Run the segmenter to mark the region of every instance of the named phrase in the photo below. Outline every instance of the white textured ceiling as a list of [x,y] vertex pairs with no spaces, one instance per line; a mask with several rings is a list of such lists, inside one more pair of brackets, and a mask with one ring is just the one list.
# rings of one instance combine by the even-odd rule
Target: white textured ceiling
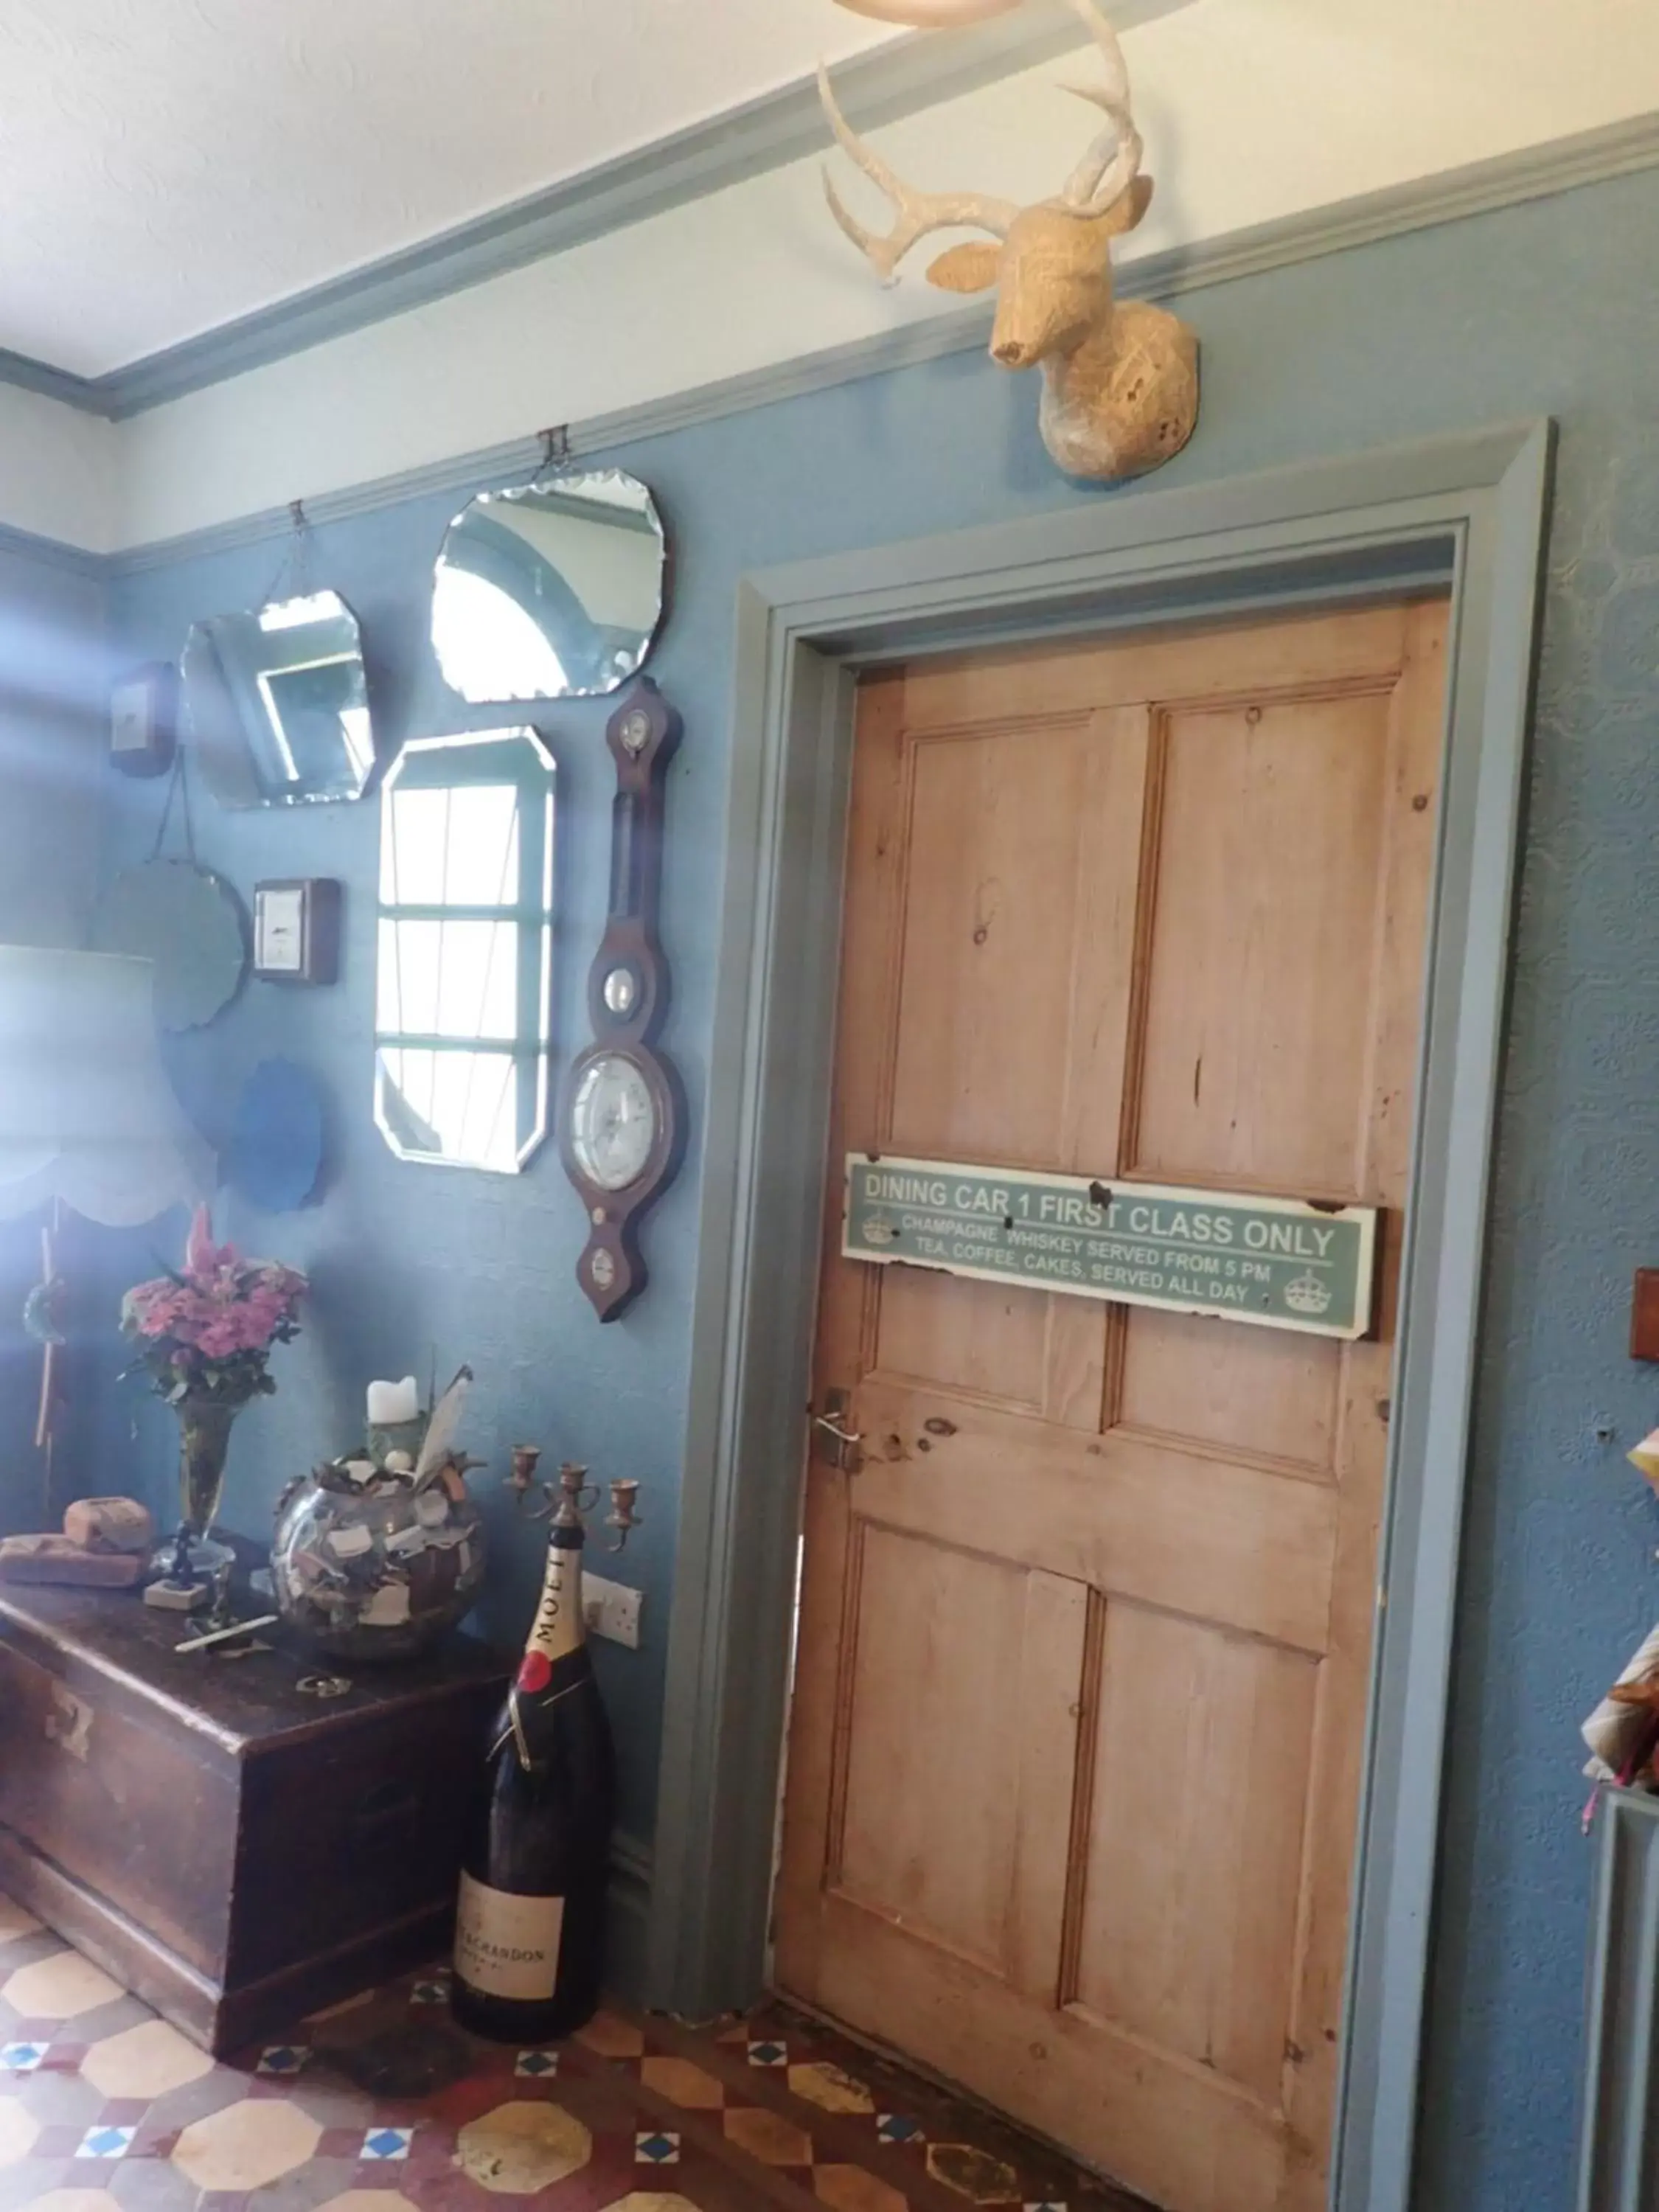
[[802,76],[823,51],[833,58],[896,34],[819,0],[0,0],[0,345],[85,375],[102,374],[410,245]]

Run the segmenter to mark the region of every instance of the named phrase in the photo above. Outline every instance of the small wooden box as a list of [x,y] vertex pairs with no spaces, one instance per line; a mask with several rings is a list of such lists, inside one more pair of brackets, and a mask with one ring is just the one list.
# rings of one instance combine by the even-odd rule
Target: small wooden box
[[0,1585],[0,1885],[203,2046],[219,2056],[437,1954],[448,1940],[465,1814],[481,1779],[488,1723],[503,1693],[508,1669],[481,1644],[458,1638],[431,1660],[355,1674],[348,1694],[322,1702],[296,1687],[315,1664],[280,1649],[237,1660],[175,1653],[189,1626],[127,1594]]

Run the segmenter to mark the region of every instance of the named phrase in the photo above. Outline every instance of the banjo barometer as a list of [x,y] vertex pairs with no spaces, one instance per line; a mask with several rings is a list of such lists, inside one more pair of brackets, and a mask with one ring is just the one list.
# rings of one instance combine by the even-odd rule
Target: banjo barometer
[[674,1177],[684,1153],[688,1116],[678,1072],[654,1047],[671,1001],[669,969],[658,937],[665,772],[683,733],[680,718],[647,678],[629,689],[607,726],[607,741],[617,767],[617,787],[613,806],[610,908],[606,929],[588,978],[588,1008],[595,1041],[574,1060],[566,1079],[560,1115],[561,1149],[567,1172],[586,1206],[590,1235],[577,1270],[581,1285],[602,1322],[617,1320],[644,1288],[647,1277],[637,1240],[643,1218]]

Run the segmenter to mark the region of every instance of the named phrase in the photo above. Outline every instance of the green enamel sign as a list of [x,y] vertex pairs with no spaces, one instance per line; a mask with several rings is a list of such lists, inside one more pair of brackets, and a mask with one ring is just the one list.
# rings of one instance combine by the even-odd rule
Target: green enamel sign
[[1363,1337],[1370,1325],[1377,1215],[1374,1208],[1325,1209],[1304,1201],[1131,1182],[1117,1184],[949,1164],[854,1154],[848,1157],[842,1252],[849,1259],[933,1268],[955,1274],[1347,1339]]

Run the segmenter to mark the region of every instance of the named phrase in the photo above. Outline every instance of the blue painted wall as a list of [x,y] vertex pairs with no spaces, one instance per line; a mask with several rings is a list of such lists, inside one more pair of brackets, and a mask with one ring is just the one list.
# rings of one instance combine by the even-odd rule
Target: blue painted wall
[[[105,688],[103,633],[106,586],[95,571],[23,543],[0,544],[0,943],[76,947],[83,944],[99,878],[100,834],[107,787],[100,720]],[[40,1218],[0,1224],[0,1532],[42,1526],[45,1466],[33,1444],[41,1355],[21,1328],[22,1299],[40,1275]],[[89,1330],[102,1297],[93,1275],[96,1233],[72,1223],[64,1231],[59,1258],[77,1290],[70,1318],[75,1340],[65,1372],[72,1402],[59,1453],[65,1470],[85,1454],[76,1415],[95,1419],[100,1367]]]
[[[1588,1854],[1579,1838],[1577,1719],[1659,1610],[1655,1516],[1621,1454],[1659,1415],[1659,1380],[1624,1357],[1630,1270],[1659,1249],[1659,991],[1653,947],[1659,763],[1659,177],[1648,174],[1196,295],[1182,304],[1204,341],[1205,411],[1195,444],[1157,480],[1164,487],[1549,412],[1562,428],[1535,750],[1530,785],[1461,1641],[1421,2205],[1472,2212],[1565,2205],[1577,2071]],[[246,891],[261,875],[337,874],[349,887],[345,980],[321,994],[252,985],[231,1015],[179,1052],[180,1076],[210,1133],[222,1131],[235,1086],[260,1056],[281,1050],[317,1067],[333,1093],[332,1172],[322,1205],[279,1222],[228,1218],[239,1237],[313,1269],[317,1290],[305,1343],[280,1356],[282,1395],[248,1415],[234,1462],[232,1518],[257,1529],[283,1479],[351,1434],[367,1376],[471,1358],[482,1385],[475,1444],[499,1470],[519,1437],[643,1480],[648,1524],[629,1565],[647,1591],[646,1649],[602,1655],[626,1750],[625,1824],[649,1835],[695,1256],[696,1156],[647,1232],[653,1287],[633,1317],[600,1332],[571,1279],[581,1217],[550,1152],[519,1183],[398,1166],[369,1121],[374,806],[233,817],[198,804],[202,853]],[[656,672],[686,714],[689,738],[672,777],[665,928],[679,986],[669,1041],[701,1104],[716,949],[736,581],[754,566],[1119,495],[1062,483],[1037,442],[1032,386],[964,357],[781,404],[614,454],[657,488],[679,542],[679,599]],[[430,562],[453,501],[424,499],[321,532],[318,568],[363,616],[383,738],[475,723],[439,687],[423,637]],[[563,788],[557,1050],[581,1041],[580,981],[603,921],[610,781],[595,712],[550,712]],[[134,653],[176,654],[190,618],[258,599],[279,556],[277,547],[143,574],[116,587],[119,633]],[[526,1612],[538,1546],[496,1504],[498,1626],[516,1630]],[[123,830],[132,850],[153,836],[153,798],[143,796]]]

